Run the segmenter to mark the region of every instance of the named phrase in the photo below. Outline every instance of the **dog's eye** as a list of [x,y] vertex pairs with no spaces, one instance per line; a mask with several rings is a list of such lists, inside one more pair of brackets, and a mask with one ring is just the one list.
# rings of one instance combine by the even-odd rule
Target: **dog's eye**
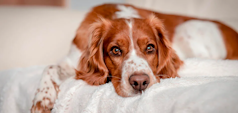
[[117,47],[112,47],[111,52],[112,54],[117,56],[121,56],[121,50]]
[[153,44],[150,44],[146,47],[146,51],[149,55],[149,53],[153,53],[155,50],[154,45]]

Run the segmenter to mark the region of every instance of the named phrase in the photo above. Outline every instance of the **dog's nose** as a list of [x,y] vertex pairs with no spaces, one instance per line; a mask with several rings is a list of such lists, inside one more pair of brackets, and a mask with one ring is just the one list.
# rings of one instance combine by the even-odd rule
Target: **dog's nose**
[[130,76],[129,81],[130,84],[133,88],[134,89],[141,92],[141,91],[145,90],[150,82],[149,76],[145,74],[134,74]]

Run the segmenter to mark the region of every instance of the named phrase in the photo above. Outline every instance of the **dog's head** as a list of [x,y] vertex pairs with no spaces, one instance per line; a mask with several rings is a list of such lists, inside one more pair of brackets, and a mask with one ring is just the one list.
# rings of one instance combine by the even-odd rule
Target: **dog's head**
[[107,79],[110,78],[118,95],[125,97],[132,96],[139,94],[154,84],[160,81],[160,78],[166,78],[179,76],[177,74],[177,70],[182,63],[174,52],[172,48],[169,40],[167,39],[163,24],[160,20],[153,15],[152,15],[146,19],[125,19],[107,20],[102,18],[98,21],[92,24],[91,30],[92,30],[87,50],[83,54],[81,58],[79,72],[78,70],[76,78],[85,80],[88,83],[92,85],[98,85],[106,83]]

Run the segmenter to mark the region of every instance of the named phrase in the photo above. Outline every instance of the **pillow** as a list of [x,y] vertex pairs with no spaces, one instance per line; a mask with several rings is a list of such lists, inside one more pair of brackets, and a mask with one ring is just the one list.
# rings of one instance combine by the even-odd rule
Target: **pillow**
[[24,7],[0,6],[0,13],[1,16],[0,21],[0,60],[1,64],[0,66],[0,70],[8,69],[16,67],[25,67],[33,65],[45,65],[54,64],[65,56],[69,50],[70,44],[75,35],[76,31],[86,12],[74,11],[66,9],[54,7]]

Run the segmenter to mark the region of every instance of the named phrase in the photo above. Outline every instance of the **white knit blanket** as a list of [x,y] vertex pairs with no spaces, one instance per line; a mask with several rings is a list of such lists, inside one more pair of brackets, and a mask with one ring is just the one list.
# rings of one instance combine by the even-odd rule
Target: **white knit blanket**
[[[140,96],[124,98],[117,95],[114,90],[113,85],[110,83],[99,86],[89,86],[84,81],[71,79],[66,80],[60,87],[59,97],[52,112],[55,113],[161,113],[173,113],[171,112],[182,113],[238,113],[238,61],[232,60],[215,60],[193,59],[187,59],[179,73],[181,77],[161,80],[161,82],[153,85],[152,87],[147,90]],[[0,113],[28,113],[32,103],[33,96],[40,79],[44,66],[39,67],[34,67],[4,71],[0,73]]]

